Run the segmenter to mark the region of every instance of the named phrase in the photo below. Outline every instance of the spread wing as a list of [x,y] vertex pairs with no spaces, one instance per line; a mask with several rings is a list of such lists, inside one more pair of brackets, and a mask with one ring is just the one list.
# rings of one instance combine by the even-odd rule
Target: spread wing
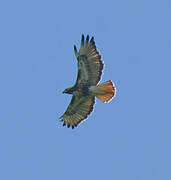
[[89,96],[83,96],[80,94],[78,95],[74,94],[70,103],[66,111],[61,117],[61,121],[63,121],[63,126],[67,125],[67,127],[73,126],[72,127],[72,128],[76,127],[80,122],[87,118],[88,115],[92,112],[94,103],[95,103],[95,97],[93,96],[87,95]]
[[96,85],[99,81],[101,77],[103,67],[103,63],[100,55],[96,48],[93,36],[89,42],[89,36],[87,35],[85,42],[84,39],[84,35],[82,35],[81,44],[81,46],[79,51],[78,53],[76,47],[74,44],[74,49],[76,57],[78,61],[78,69],[77,80],[75,86],[79,86],[79,84]]

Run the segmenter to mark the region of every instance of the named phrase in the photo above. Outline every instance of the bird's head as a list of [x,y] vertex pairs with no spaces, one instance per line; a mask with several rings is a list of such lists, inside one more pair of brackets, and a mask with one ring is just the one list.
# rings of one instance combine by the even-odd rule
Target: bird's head
[[67,88],[63,91],[63,93],[72,94],[73,92],[73,88],[71,87]]

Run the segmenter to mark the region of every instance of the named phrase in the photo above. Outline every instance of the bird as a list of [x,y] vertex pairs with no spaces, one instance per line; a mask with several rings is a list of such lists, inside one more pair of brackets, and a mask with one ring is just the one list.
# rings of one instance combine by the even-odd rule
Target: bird
[[107,81],[103,83],[98,84],[99,80],[100,81],[104,64],[98,51],[95,44],[94,38],[93,35],[89,41],[89,35],[87,35],[85,40],[83,33],[81,39],[81,43],[79,51],[78,52],[75,44],[74,46],[74,50],[77,61],[78,69],[77,78],[75,83],[74,86],[67,88],[63,91],[63,93],[72,94],[72,98],[70,103],[65,112],[60,118],[60,121],[62,121],[64,126],[75,128],[81,122],[86,119],[87,119],[88,115],[93,111],[93,107],[95,103],[95,97],[99,99],[103,102],[109,102],[114,96],[115,98],[116,90],[114,83],[110,80]]

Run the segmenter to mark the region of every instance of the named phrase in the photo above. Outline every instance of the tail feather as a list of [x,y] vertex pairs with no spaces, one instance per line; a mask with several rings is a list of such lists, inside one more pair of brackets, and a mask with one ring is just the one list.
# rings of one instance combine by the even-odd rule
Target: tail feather
[[113,98],[116,92],[116,90],[111,80],[110,80],[108,81],[107,81],[96,86],[95,95],[95,96],[101,100],[101,101],[106,102],[107,102]]

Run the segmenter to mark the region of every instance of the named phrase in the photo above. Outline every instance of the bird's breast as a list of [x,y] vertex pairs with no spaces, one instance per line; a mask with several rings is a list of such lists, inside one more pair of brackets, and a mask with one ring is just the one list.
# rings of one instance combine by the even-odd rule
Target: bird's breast
[[89,90],[88,86],[80,86],[79,88],[78,86],[74,92],[75,95],[77,96],[84,95],[82,96],[87,95],[89,94]]

